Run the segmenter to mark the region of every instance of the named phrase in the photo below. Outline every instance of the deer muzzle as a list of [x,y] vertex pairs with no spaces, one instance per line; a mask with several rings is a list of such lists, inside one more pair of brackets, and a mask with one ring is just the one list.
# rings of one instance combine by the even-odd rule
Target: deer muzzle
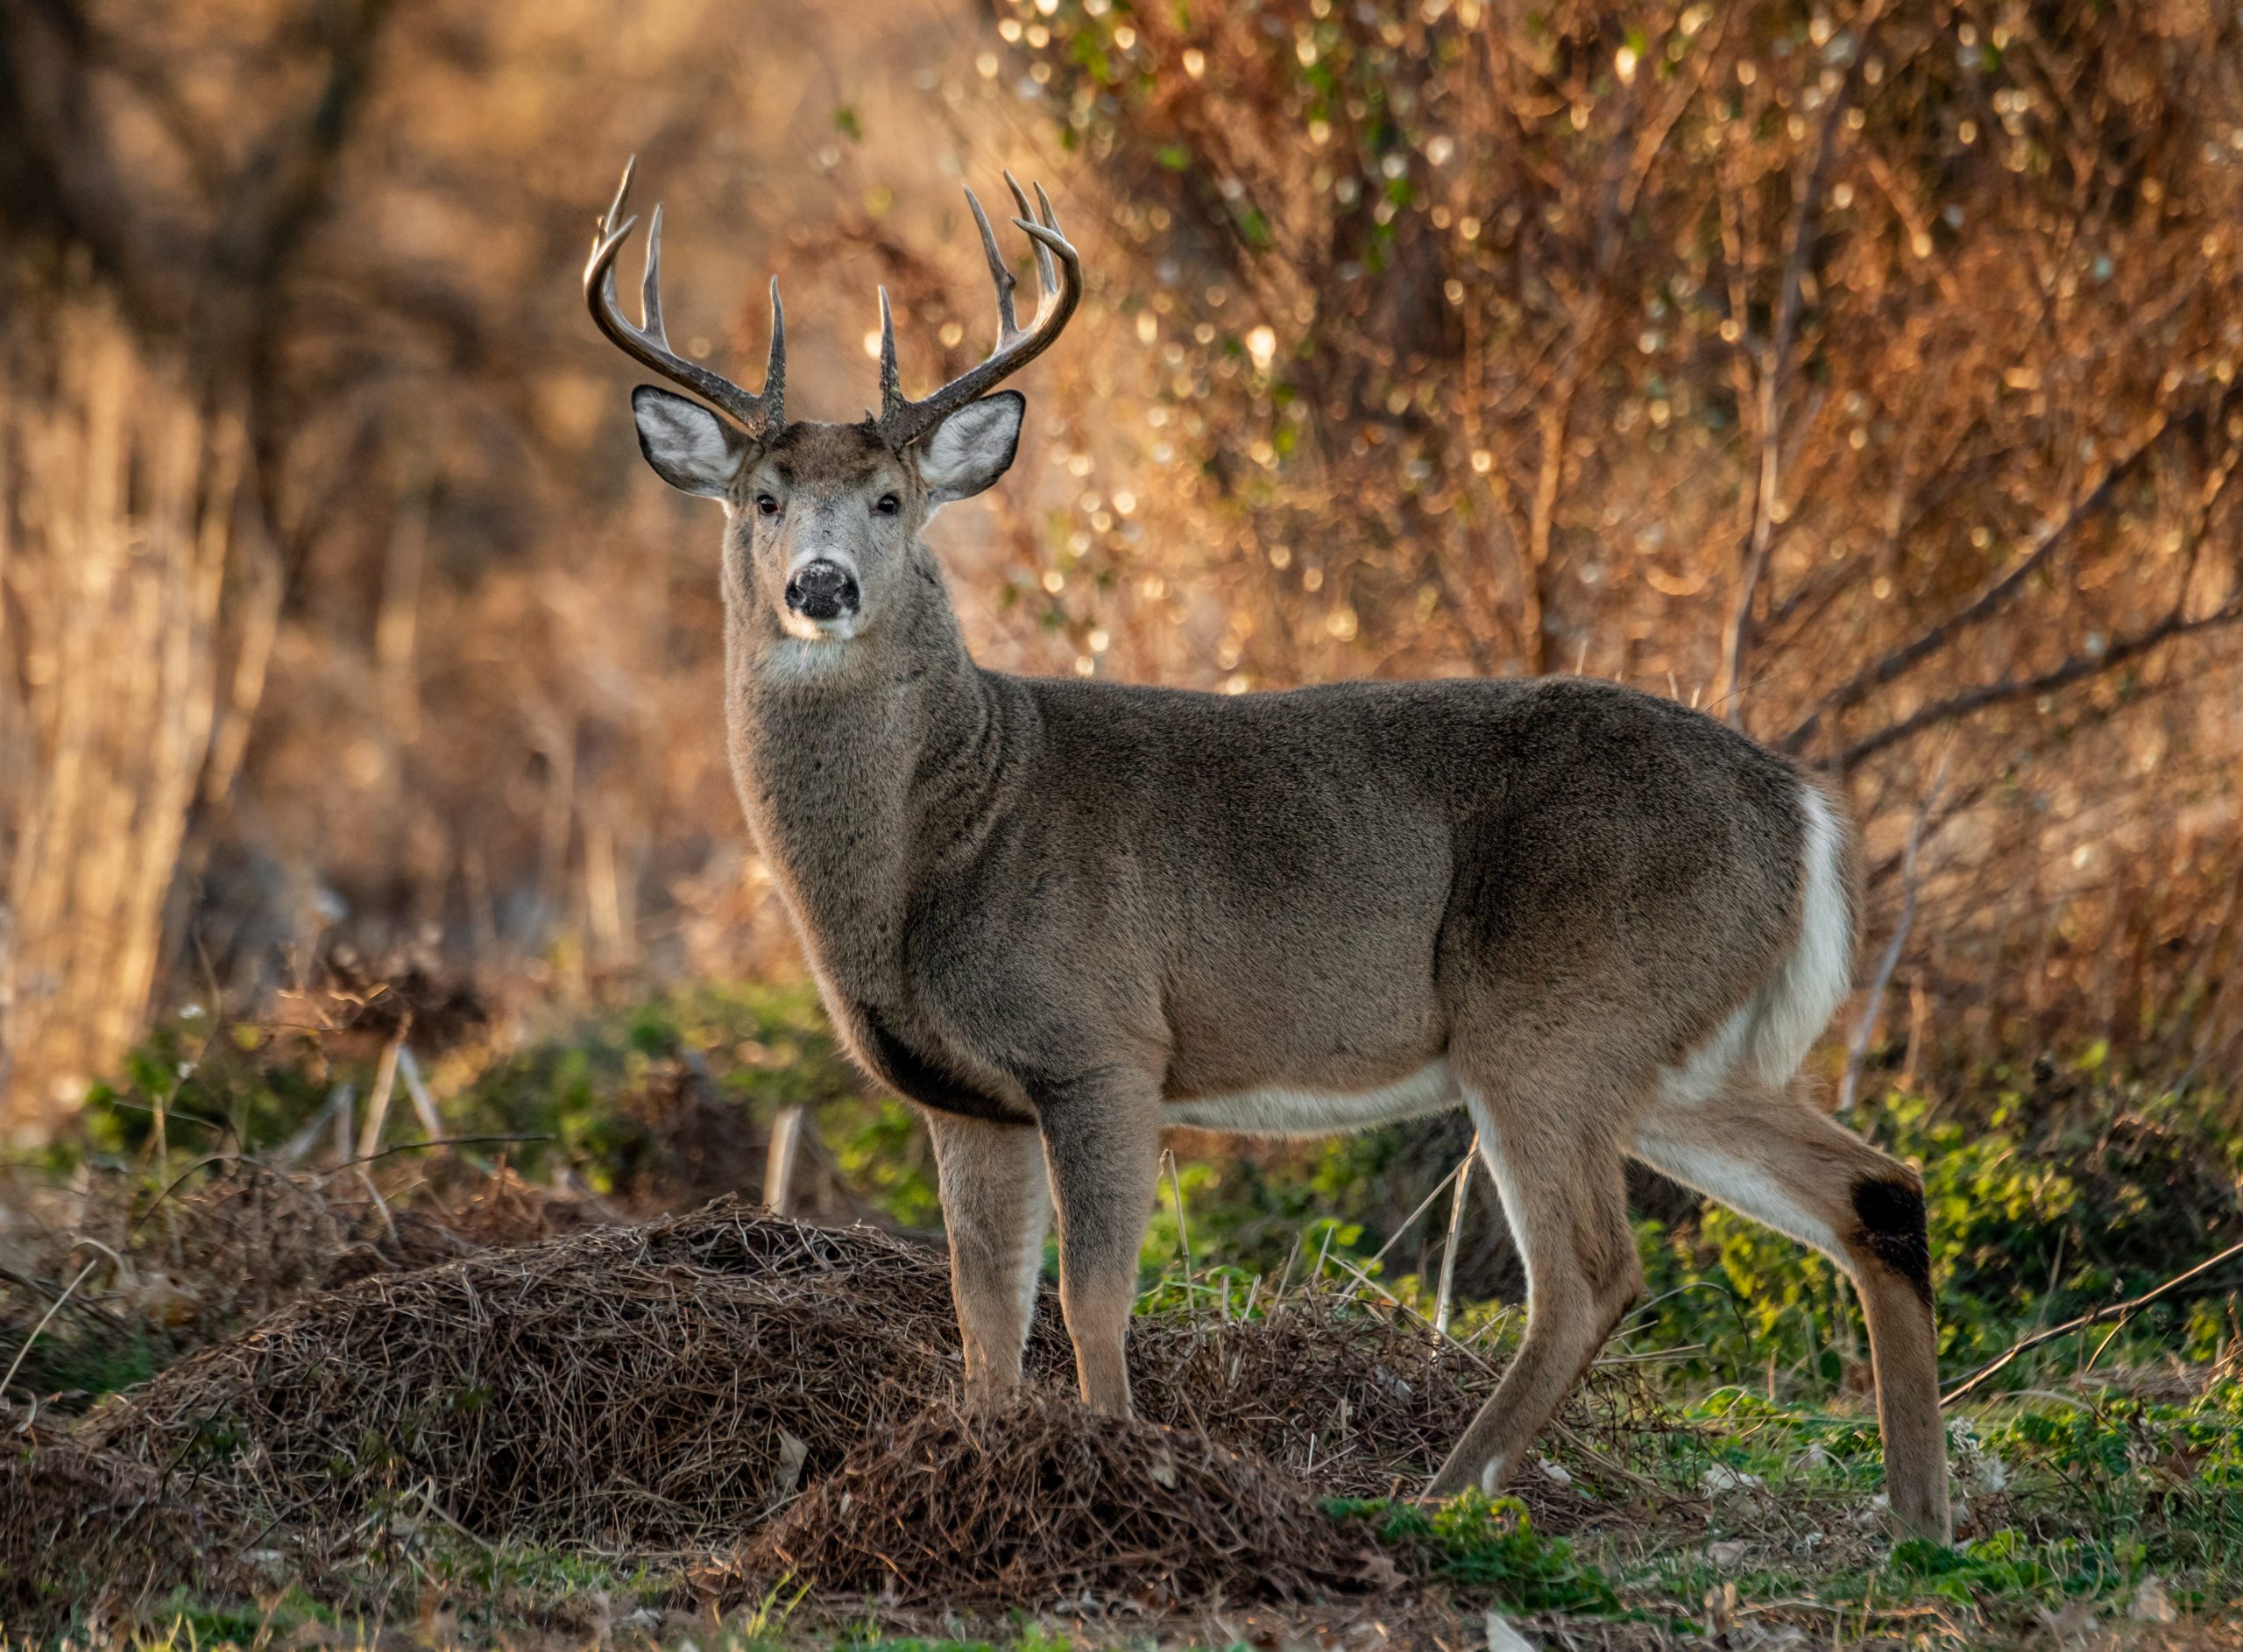
[[856,615],[860,604],[860,588],[853,575],[837,561],[819,557],[802,564],[789,579],[784,595],[790,611],[810,620],[822,623],[837,621]]

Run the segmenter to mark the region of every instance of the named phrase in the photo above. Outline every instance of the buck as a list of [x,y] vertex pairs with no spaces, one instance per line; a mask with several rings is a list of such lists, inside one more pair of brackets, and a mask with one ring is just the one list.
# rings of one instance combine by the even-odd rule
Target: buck
[[1237,696],[994,673],[972,659],[923,527],[940,506],[989,489],[1015,456],[1025,400],[1000,385],[1051,346],[1079,304],[1082,266],[1040,187],[1034,205],[1006,175],[1038,270],[1039,302],[1025,327],[988,216],[967,191],[997,293],[998,343],[986,361],[916,401],[902,394],[889,302],[881,292],[881,411],[851,425],[787,419],[783,317],[775,280],[766,382],[754,394],[670,350],[660,311],[660,207],[648,229],[640,324],[619,309],[613,265],[632,230],[627,167],[584,272],[591,316],[612,342],[699,400],[644,385],[632,398],[643,456],[668,484],[721,503],[728,755],[748,825],[790,914],[839,1038],[870,1074],[923,1111],[937,1155],[966,1378],[978,1394],[1017,1384],[1048,1220],[1056,1204],[1062,1307],[1086,1402],[1125,1415],[1131,1402],[1124,1347],[1164,1125],[1284,1135],[1341,1132],[1465,1108],[1526,1269],[1528,1324],[1498,1387],[1431,1481],[1429,1498],[1504,1482],[1642,1288],[1622,1183],[1631,1156],[1832,1258],[1855,1284],[1868,1324],[1892,1510],[1907,1532],[1944,1542],[1949,1528],[1923,1200],[1918,1176],[1812,1105],[1794,1075],[1850,983],[1854,857],[1838,807],[1794,765],[1695,710],[1595,679],[1365,681]]

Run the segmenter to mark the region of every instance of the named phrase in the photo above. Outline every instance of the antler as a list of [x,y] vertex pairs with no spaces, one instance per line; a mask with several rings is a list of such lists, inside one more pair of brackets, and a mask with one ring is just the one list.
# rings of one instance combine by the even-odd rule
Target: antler
[[783,425],[784,343],[783,318],[775,279],[771,283],[772,328],[765,386],[757,395],[670,350],[662,318],[659,289],[662,208],[657,203],[651,218],[641,290],[642,322],[635,328],[626,320],[617,302],[613,269],[618,254],[636,225],[636,217],[620,218],[635,170],[635,156],[625,167],[619,187],[596,236],[583,279],[592,319],[611,341],[647,367],[696,393],[735,417],[754,438],[762,440]]
[[908,400],[901,393],[890,307],[884,286],[880,292],[881,327],[881,364],[882,409],[875,427],[894,448],[906,447],[964,405],[980,397],[1044,351],[1057,339],[1079,304],[1083,291],[1079,255],[1061,233],[1048,196],[1036,186],[1037,210],[1008,171],[1003,175],[1020,212],[1014,223],[1030,236],[1035,246],[1039,278],[1039,304],[1027,328],[1018,327],[1012,294],[1017,282],[1001,257],[988,219],[970,187],[966,192],[980,231],[997,294],[1000,321],[998,345],[983,363],[919,400]]

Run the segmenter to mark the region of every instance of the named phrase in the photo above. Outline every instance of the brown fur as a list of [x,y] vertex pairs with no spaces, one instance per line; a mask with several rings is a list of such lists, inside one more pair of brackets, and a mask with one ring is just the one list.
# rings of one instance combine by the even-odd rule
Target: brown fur
[[[1512,1469],[1641,1287],[1622,1190],[1625,1154],[1659,1163],[1674,1130],[1717,1195],[1831,1249],[1860,1285],[1874,1346],[1896,1513],[1911,1531],[1944,1538],[1948,1517],[1928,1308],[1915,1292],[1890,1197],[1856,1209],[1856,1184],[1902,1185],[1911,1174],[1787,1095],[1742,1085],[1678,1115],[1659,1081],[1776,979],[1803,933],[1804,780],[1789,763],[1702,715],[1607,682],[1574,679],[1348,684],[1239,697],[994,674],[972,661],[919,527],[930,508],[914,452],[888,452],[874,427],[794,426],[746,452],[726,485],[727,733],[739,793],[844,1041],[871,1072],[927,1109],[938,1154],[968,1376],[982,1390],[1017,1381],[1048,1180],[1059,1225],[1063,1303],[1086,1399],[1119,1413],[1129,1408],[1122,1350],[1164,1119],[1183,1104],[1274,1088],[1356,1097],[1445,1061],[1475,1120],[1529,1273],[1530,1326],[1517,1361],[1432,1486],[1440,1495]],[[861,619],[849,640],[803,640],[782,610],[789,568],[809,553],[846,557],[863,587]],[[888,490],[904,501],[892,518],[873,505]]]

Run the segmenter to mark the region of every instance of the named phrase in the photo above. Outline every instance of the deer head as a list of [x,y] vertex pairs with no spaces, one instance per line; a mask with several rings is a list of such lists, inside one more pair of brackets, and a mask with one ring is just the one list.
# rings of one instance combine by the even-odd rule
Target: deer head
[[888,296],[881,288],[881,411],[853,425],[788,420],[784,413],[784,318],[774,279],[769,357],[763,389],[755,394],[671,351],[659,300],[661,207],[649,221],[640,324],[630,324],[616,302],[614,263],[638,220],[623,215],[635,160],[625,174],[597,235],[584,279],[594,322],[628,355],[701,399],[642,385],[632,395],[639,440],[647,462],[671,486],[722,502],[728,518],[724,591],[740,618],[803,645],[840,645],[877,632],[902,611],[935,569],[916,536],[940,505],[983,491],[1011,465],[1022,423],[1024,398],[995,386],[1053,343],[1078,306],[1082,290],[1081,265],[1040,186],[1034,206],[1008,173],[1005,177],[1037,255],[1040,294],[1037,312],[1025,328],[1015,321],[1015,284],[980,201],[966,190],[998,295],[999,342],[986,361],[917,401],[902,395]]

